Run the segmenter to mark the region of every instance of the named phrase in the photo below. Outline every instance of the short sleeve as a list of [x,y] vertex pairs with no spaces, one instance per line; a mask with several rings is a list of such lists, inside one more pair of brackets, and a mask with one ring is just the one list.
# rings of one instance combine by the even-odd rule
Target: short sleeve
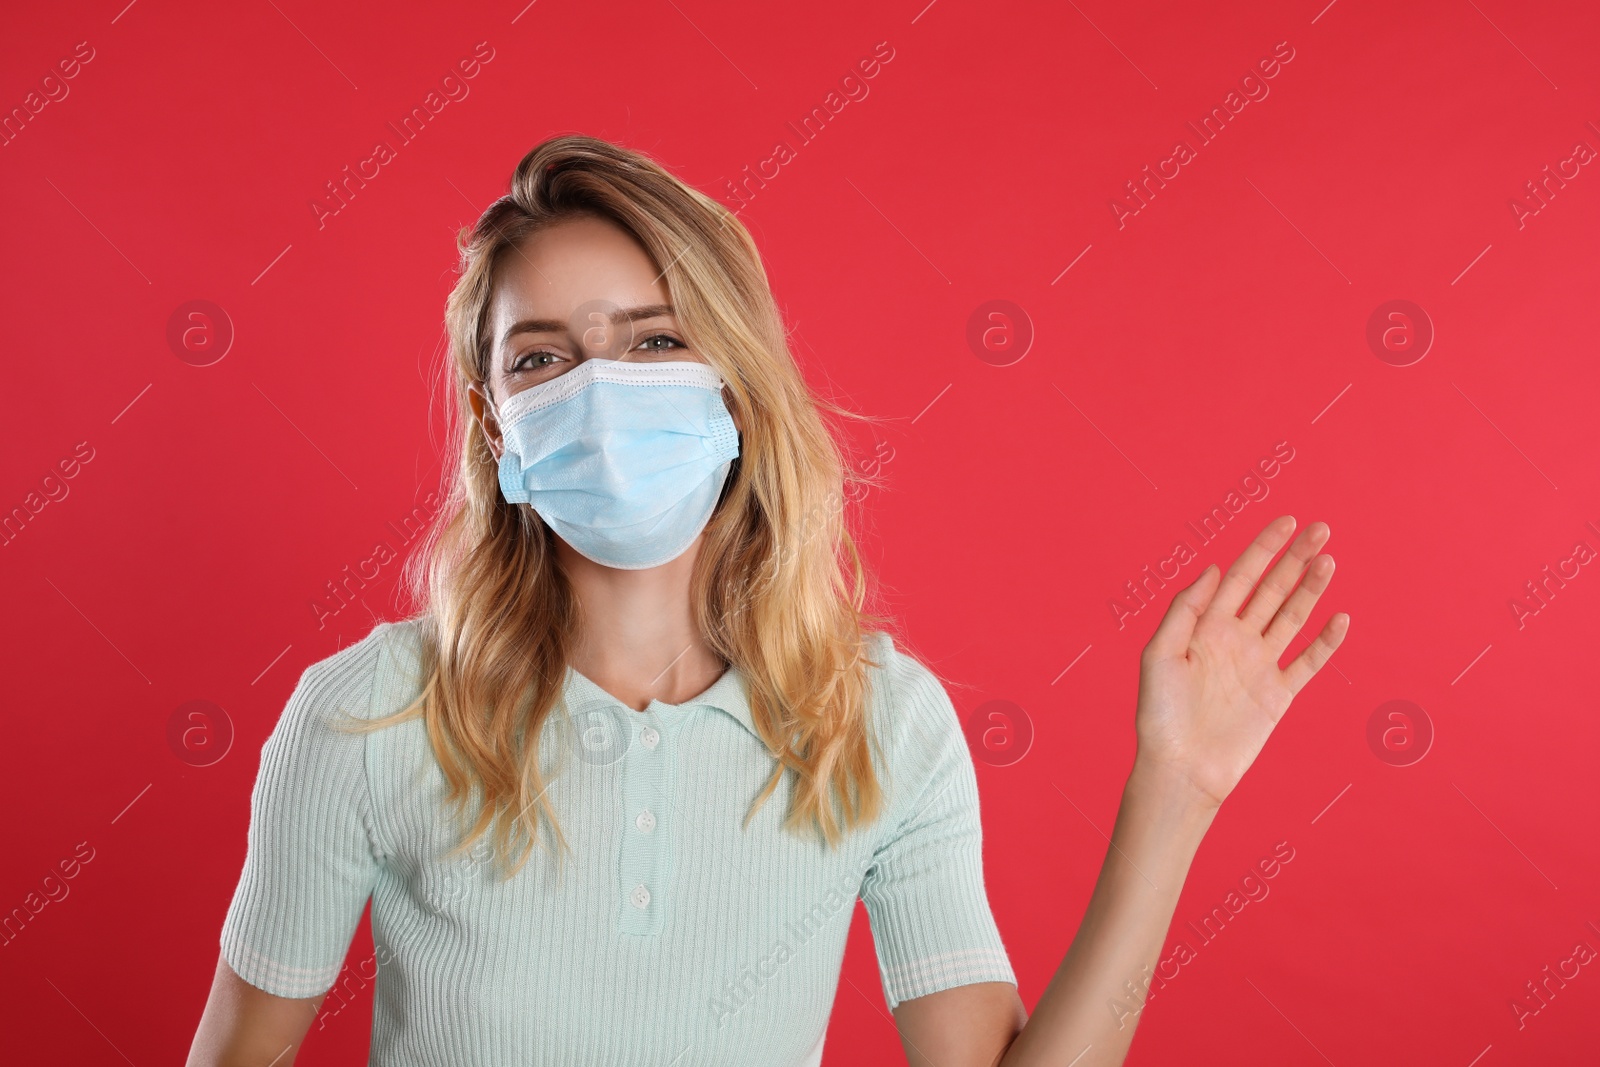
[[990,981],[1017,982],[989,905],[982,870],[982,830],[975,770],[953,704],[936,676],[911,656],[890,648],[878,715],[893,738],[887,755],[892,786],[889,827],[862,882],[861,898],[868,911],[886,1001],[892,1011],[901,1001],[962,985]]
[[247,983],[280,997],[301,998],[324,994],[335,981],[377,876],[378,864],[372,840],[364,735],[340,731],[335,724],[343,712],[360,718],[369,707],[378,641],[370,637],[306,668],[264,747],[252,796],[246,860],[223,925],[220,948],[227,963]]

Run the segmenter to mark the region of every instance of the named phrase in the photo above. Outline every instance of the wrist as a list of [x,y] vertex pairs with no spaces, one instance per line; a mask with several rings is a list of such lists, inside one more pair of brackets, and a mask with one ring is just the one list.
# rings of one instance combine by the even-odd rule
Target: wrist
[[1152,818],[1177,827],[1193,829],[1202,835],[1220,808],[1220,801],[1197,787],[1189,777],[1173,765],[1139,754],[1136,758],[1124,788],[1124,799],[1136,804]]

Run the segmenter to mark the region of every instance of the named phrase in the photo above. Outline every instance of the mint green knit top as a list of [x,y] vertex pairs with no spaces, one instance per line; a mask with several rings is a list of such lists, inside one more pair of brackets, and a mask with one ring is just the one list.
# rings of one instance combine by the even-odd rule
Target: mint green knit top
[[462,829],[444,806],[445,784],[420,719],[359,736],[332,727],[338,711],[365,718],[402,709],[421,691],[418,624],[380,623],[366,638],[305,669],[265,746],[252,796],[247,856],[220,935],[223,957],[246,982],[281,997],[309,998],[333,987],[368,899],[376,956],[351,968],[375,986],[369,1064],[378,1067],[509,1065],[814,1065],[819,1061],[856,898],[866,905],[888,1005],[967,983],[1016,980],[985,896],[976,774],[954,708],[937,677],[883,633],[873,634],[869,723],[887,808],[876,821],[847,835],[838,848],[780,828],[794,782],[789,773],[746,828],[740,824],[775,764],[753,726],[744,677],[733,667],[693,700],[634,711],[571,668],[541,740],[550,800],[572,850],[561,864],[539,847],[515,877],[500,880],[487,837],[460,859],[446,858]]

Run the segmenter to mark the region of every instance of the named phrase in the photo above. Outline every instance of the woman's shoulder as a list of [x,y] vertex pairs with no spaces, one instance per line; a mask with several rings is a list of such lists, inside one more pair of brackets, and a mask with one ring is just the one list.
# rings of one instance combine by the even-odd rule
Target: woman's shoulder
[[950,702],[944,682],[924,661],[919,654],[907,648],[903,641],[886,631],[878,630],[869,634],[867,643],[869,671],[874,681],[875,705],[888,706],[905,713],[920,713],[940,719],[943,712],[950,709]]
[[343,714],[358,718],[371,718],[391,713],[409,704],[422,689],[423,620],[419,618],[377,622],[369,634],[304,667],[286,711],[325,720]]
[[883,756],[892,767],[925,767],[947,757],[951,745],[965,744],[956,710],[942,679],[914,653],[906,649],[887,631],[875,631],[868,642],[872,697],[869,705],[872,728]]
[[305,782],[319,776],[361,795],[367,793],[374,746],[383,754],[378,766],[392,766],[407,752],[426,748],[425,734],[416,723],[399,722],[394,729],[373,730],[371,721],[406,709],[421,691],[419,660],[421,637],[416,620],[377,623],[367,635],[304,667],[261,749],[260,782],[291,782],[290,792],[306,788]]

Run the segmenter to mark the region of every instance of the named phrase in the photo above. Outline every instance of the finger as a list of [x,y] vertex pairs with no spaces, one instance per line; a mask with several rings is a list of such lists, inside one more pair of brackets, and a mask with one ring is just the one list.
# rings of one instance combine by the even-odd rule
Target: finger
[[1232,564],[1223,578],[1209,610],[1221,610],[1236,616],[1245,599],[1255,587],[1267,565],[1288,540],[1295,527],[1294,517],[1285,515],[1280,517],[1267,525],[1256,538]]
[[1263,636],[1276,661],[1309,618],[1317,602],[1328,587],[1335,569],[1332,556],[1317,555],[1306,568],[1304,578],[1273,618]]
[[1297,694],[1321,668],[1342,643],[1349,627],[1349,614],[1339,613],[1332,617],[1315,640],[1290,665],[1285,671],[1285,682],[1292,694]]
[[1327,523],[1318,521],[1311,524],[1295,539],[1288,550],[1260,582],[1241,615],[1242,620],[1248,623],[1258,632],[1264,631],[1295,587],[1306,567],[1326,542],[1331,533]]
[[1219,568],[1213,563],[1203,571],[1192,584],[1176,594],[1166,613],[1146,647],[1146,654],[1160,659],[1186,655],[1198,617],[1206,610],[1217,588]]

